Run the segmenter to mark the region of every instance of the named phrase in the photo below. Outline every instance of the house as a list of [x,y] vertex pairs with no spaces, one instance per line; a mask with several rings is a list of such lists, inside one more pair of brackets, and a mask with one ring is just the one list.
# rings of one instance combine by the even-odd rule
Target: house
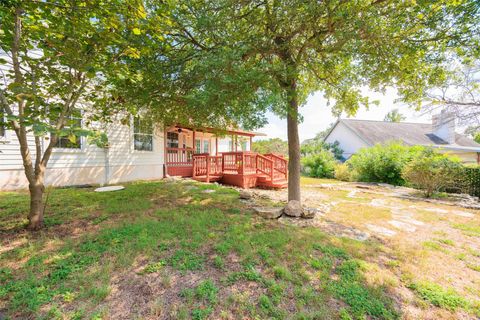
[[[129,125],[124,125],[117,121],[105,128],[109,143],[109,148],[103,148],[87,143],[85,138],[79,137],[73,142],[66,138],[60,138],[47,166],[45,181],[46,186],[103,185],[138,180],[152,180],[172,176],[191,177],[205,182],[218,181],[247,188],[257,186],[281,188],[286,186],[287,172],[286,160],[275,155],[261,155],[250,151],[252,140],[258,133],[234,129],[224,130],[220,133],[210,128],[198,130],[182,125],[163,126],[132,117]],[[23,169],[18,140],[14,132],[0,126],[0,190],[23,189],[29,187]],[[48,142],[48,136],[42,142],[45,148]],[[82,119],[78,117],[78,123],[82,126]],[[29,140],[33,146],[33,134]]]
[[455,132],[455,116],[451,113],[443,111],[439,114],[433,116],[431,124],[419,123],[374,121],[368,120],[344,119],[339,119],[324,139],[325,142],[332,143],[338,140],[340,148],[343,150],[343,155],[345,159],[349,158],[361,148],[370,147],[379,143],[381,144],[390,141],[400,141],[407,145],[411,146],[415,145],[428,146],[437,149],[441,152],[447,153],[458,156],[465,163],[480,163],[480,145],[471,139]]

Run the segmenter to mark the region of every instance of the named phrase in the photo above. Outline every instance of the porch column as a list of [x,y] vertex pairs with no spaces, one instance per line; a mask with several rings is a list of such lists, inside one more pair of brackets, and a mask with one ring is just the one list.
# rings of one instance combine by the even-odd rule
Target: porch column
[[249,149],[248,151],[252,151],[252,136],[250,136]]
[[215,136],[215,146],[216,154],[218,157],[218,136]]
[[164,177],[166,177],[168,173],[167,174],[168,169],[167,164],[168,160],[167,143],[167,134],[168,130],[165,125],[164,128],[164,148]]
[[196,132],[197,131],[193,130],[192,138],[193,140],[192,142],[193,152],[191,153],[195,154],[196,144],[196,140],[195,135],[196,137]]
[[237,135],[233,136],[235,137],[235,142],[234,140],[235,146],[235,152],[239,151],[238,150],[238,145],[237,147],[238,142],[237,138],[239,137]]

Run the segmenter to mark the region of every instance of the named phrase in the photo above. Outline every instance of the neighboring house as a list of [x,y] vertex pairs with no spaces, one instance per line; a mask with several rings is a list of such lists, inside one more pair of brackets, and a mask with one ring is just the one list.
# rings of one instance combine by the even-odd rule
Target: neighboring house
[[[108,184],[143,179],[159,179],[168,175],[193,176],[193,154],[202,154],[216,155],[228,152],[250,151],[253,136],[262,134],[240,130],[227,130],[220,136],[216,136],[213,129],[204,129],[200,131],[196,131],[189,128],[176,125],[165,128],[160,125],[153,125],[141,120],[132,118],[130,125],[123,125],[119,122],[109,125],[106,129],[110,148],[100,148],[95,145],[88,144],[85,138],[79,138],[74,142],[62,137],[54,150],[47,167],[46,178],[46,186],[61,186],[95,184]],[[0,190],[7,190],[28,188],[28,184],[24,172],[17,138],[14,132],[6,129],[0,125]],[[48,136],[42,141],[45,148],[48,142]],[[29,139],[33,147],[33,134]],[[79,118],[79,125],[83,121]]]
[[382,144],[391,141],[400,141],[407,145],[411,146],[415,145],[428,146],[437,149],[441,152],[447,153],[458,156],[465,163],[480,163],[480,144],[462,135],[455,132],[455,118],[453,114],[446,112],[442,112],[433,116],[432,124],[397,122],[374,121],[366,120],[344,119],[338,120],[334,126],[324,139],[325,142],[332,143],[338,140],[340,148],[343,150],[343,155],[345,159],[349,158],[361,148],[370,147],[378,143]]

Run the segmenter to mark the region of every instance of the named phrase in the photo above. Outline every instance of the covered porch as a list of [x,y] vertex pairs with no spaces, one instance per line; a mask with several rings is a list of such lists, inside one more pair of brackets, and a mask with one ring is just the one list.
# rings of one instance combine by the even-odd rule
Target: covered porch
[[177,125],[166,128],[165,133],[165,156],[166,174],[172,176],[193,177],[193,154],[203,154],[219,156],[227,152],[244,152],[251,151],[252,140],[254,136],[262,135],[264,134],[239,130],[227,130],[217,135],[213,129],[207,128],[201,130],[197,130],[183,126]]
[[210,182],[218,181],[222,183],[248,188],[258,186],[280,188],[286,187],[287,179],[287,160],[280,156],[272,154],[262,155],[251,151],[253,137],[264,134],[239,130],[227,130],[217,135],[213,129],[197,130],[178,125],[169,127],[165,131],[165,158],[166,174],[172,176],[191,177],[199,181]]

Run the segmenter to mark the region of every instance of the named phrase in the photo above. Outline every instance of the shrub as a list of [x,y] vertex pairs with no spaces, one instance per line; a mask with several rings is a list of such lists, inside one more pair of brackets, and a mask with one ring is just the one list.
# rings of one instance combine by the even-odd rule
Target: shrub
[[458,182],[463,170],[461,163],[456,159],[443,154],[441,154],[431,149],[425,149],[404,167],[402,174],[403,178],[412,186],[423,190],[426,197],[431,197],[436,192],[455,187]]
[[334,177],[339,180],[344,181],[351,181],[352,177],[352,173],[351,170],[347,164],[343,163],[338,163],[340,164],[335,165],[334,172]]
[[402,176],[402,171],[405,165],[421,151],[424,147],[409,147],[397,142],[390,142],[386,144],[378,144],[369,148],[362,148],[346,162],[354,171],[356,176],[355,179],[359,181],[370,182],[378,182],[389,183],[395,185],[403,185],[405,182]]
[[333,154],[329,151],[323,149],[318,151],[318,153],[306,156],[302,160],[302,171],[307,175],[311,177],[322,178],[333,178],[336,161]]

